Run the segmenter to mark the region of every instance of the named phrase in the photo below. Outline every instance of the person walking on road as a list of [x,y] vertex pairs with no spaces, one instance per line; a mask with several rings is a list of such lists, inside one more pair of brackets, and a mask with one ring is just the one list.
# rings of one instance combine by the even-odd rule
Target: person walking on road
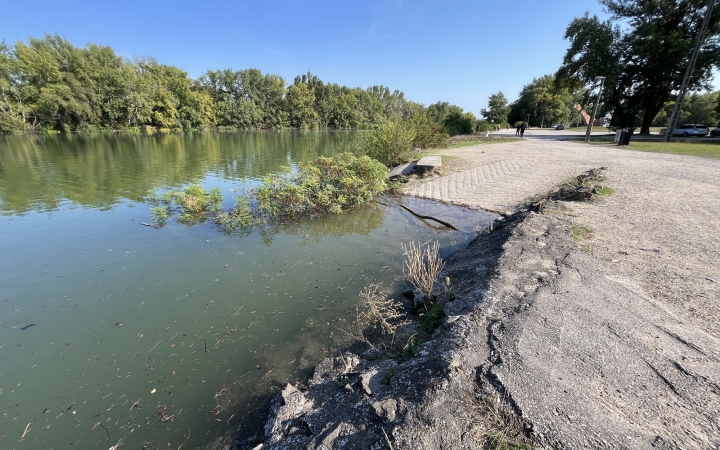
[[518,125],[516,129],[516,136],[519,136],[520,134],[521,129],[521,125]]
[[523,122],[519,128],[520,130],[520,137],[522,138],[527,127],[528,127],[526,122]]

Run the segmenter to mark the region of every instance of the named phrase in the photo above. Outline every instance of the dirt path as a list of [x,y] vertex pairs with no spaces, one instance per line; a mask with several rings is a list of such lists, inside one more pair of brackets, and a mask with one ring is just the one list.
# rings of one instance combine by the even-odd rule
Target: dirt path
[[[407,186],[410,194],[498,211],[513,211],[525,198],[543,192],[588,168],[606,167],[604,184],[616,190],[602,202],[567,203],[553,214],[531,215],[510,239],[499,262],[499,274],[485,296],[483,318],[471,319],[477,327],[487,326],[491,357],[483,366],[484,376],[502,386],[517,413],[531,426],[536,440],[556,448],[720,448],[720,213],[720,160],[630,151],[615,147],[546,140],[526,140],[518,142],[467,147],[445,151],[456,170],[443,177]],[[572,227],[589,230],[578,245],[569,238]],[[469,342],[461,352],[467,360],[475,351]]]
[[628,273],[655,297],[679,308],[678,313],[700,321],[703,328],[720,338],[720,243],[720,160],[631,151],[609,146],[590,146],[575,142],[542,140],[526,140],[512,143],[465,147],[441,152],[445,156],[451,156],[451,174],[430,181],[418,182],[406,189],[407,193],[420,197],[475,206],[492,211],[513,212],[520,203],[530,197],[547,191],[570,177],[590,168],[607,167],[605,184],[617,191],[602,203],[575,203],[569,206],[574,210],[573,222],[592,228],[593,234],[589,242],[596,256],[610,260],[620,269]]

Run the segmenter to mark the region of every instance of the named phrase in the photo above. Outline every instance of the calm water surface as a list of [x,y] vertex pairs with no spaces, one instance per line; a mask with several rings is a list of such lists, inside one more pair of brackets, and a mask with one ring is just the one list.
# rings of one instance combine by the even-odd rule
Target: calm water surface
[[364,284],[381,281],[388,291],[402,290],[402,241],[439,239],[448,247],[457,237],[423,225],[402,209],[373,204],[342,215],[301,222],[243,236],[223,234],[209,225],[188,227],[172,221],[160,230],[140,225],[149,221],[149,206],[142,201],[149,190],[179,188],[194,182],[220,187],[229,206],[234,194],[264,175],[338,150],[354,136],[348,133],[286,133],[60,136],[0,136],[0,449],[107,449],[123,438],[123,449],[196,447],[213,440],[248,416],[263,398],[345,344],[344,324]]

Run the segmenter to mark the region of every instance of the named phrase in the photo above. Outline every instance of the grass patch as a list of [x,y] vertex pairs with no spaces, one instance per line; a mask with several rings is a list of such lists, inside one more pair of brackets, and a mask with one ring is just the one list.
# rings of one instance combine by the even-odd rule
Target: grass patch
[[[584,126],[580,127],[572,127],[566,128],[565,132],[566,131],[572,131],[581,132],[585,133],[587,130],[587,126]],[[608,131],[605,127],[599,126],[593,126],[593,130],[592,128],[593,133],[605,131],[608,133],[613,133],[612,131]]]
[[[423,344],[428,341],[422,338],[418,338],[412,337],[408,342],[396,359],[398,363],[402,363],[414,358],[418,346]],[[388,383],[389,385],[389,378]]]
[[531,450],[530,440],[525,434],[523,425],[520,419],[509,410],[506,398],[480,391],[469,405],[475,412],[469,424],[469,439],[475,444],[474,448],[489,450]]
[[442,321],[445,316],[442,305],[436,304],[432,304],[426,311],[419,312],[418,316],[420,317],[420,326],[421,330],[428,334],[432,334],[440,325]]
[[615,191],[613,188],[606,186],[604,186],[596,190],[598,191],[596,193],[596,194],[601,195],[610,195],[615,193]]
[[607,197],[614,194],[615,190],[612,188],[608,186],[603,186],[601,187],[596,189],[596,191],[593,197],[591,198],[594,200],[601,201]]
[[574,241],[579,242],[591,238],[593,233],[592,229],[586,226],[581,225],[577,224],[573,224],[571,227],[571,235]]
[[531,446],[527,444],[513,441],[506,436],[500,433],[494,434],[490,433],[487,438],[486,444],[486,448],[493,450],[532,450]]
[[709,140],[704,142],[692,142],[682,141],[664,142],[642,141],[630,142],[628,147],[633,150],[661,153],[707,157],[716,158],[720,158],[720,141]]
[[576,215],[571,209],[567,208],[561,209],[549,207],[547,207],[543,209],[544,214],[549,214],[561,216],[573,217],[577,217],[577,213]]
[[[415,354],[416,345],[413,343],[409,343],[403,350],[397,358],[397,362],[401,364],[402,363],[414,358]],[[388,383],[389,385],[389,380]]]
[[579,244],[580,249],[588,253],[593,253],[593,245],[586,241],[593,237],[593,230],[589,227],[577,224],[573,224],[571,227],[571,236],[574,241]]
[[512,137],[492,136],[486,137],[479,137],[476,139],[466,141],[456,142],[452,142],[445,148],[450,149],[484,144],[490,144],[508,142],[518,141],[522,139]]

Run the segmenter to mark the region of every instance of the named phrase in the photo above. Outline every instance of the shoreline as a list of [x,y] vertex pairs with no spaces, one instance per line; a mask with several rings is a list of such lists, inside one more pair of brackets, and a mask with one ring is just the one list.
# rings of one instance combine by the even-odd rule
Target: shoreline
[[[349,356],[327,359],[319,365],[306,392],[287,388],[275,399],[274,412],[263,431],[263,442],[239,442],[223,448],[329,448],[341,446],[367,448],[473,448],[496,427],[510,424],[522,434],[536,446],[561,448],[711,448],[720,444],[720,332],[716,321],[720,290],[712,275],[718,271],[720,261],[712,257],[720,247],[719,205],[713,194],[720,184],[716,176],[720,162],[692,157],[645,153],[556,142],[522,142],[473,146],[443,152],[464,160],[460,171],[406,188],[409,193],[454,202],[512,212],[504,226],[482,238],[498,240],[495,253],[482,250],[475,240],[466,250],[449,258],[445,269],[457,290],[454,301],[445,305],[448,316],[431,341],[419,346],[416,359],[401,363]],[[617,191],[600,202],[557,202],[545,206],[544,214],[518,211],[523,201],[588,168],[606,166],[607,185]],[[494,424],[481,421],[484,417],[500,418]],[[354,383],[337,383],[338,376]]]

